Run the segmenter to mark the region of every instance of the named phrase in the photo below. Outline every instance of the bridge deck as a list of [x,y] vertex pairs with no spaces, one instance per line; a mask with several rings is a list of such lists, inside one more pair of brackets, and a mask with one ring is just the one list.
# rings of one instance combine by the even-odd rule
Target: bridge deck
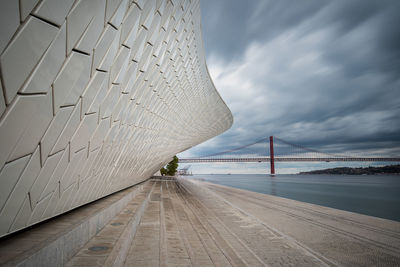
[[[308,158],[300,157],[275,157],[273,161],[280,162],[400,162],[400,158],[393,158],[385,157],[387,158],[367,157],[312,157]],[[244,158],[239,157],[237,158],[187,158],[179,159],[179,163],[199,163],[220,162],[269,162],[271,157],[266,157]]]
[[[400,223],[396,222],[262,194],[184,179],[174,180],[161,180],[155,179],[147,182],[141,187],[141,191],[115,216],[110,219],[87,243],[82,245],[68,261],[66,266],[109,266],[113,265],[138,266],[266,266],[333,266],[337,265],[358,266],[370,265],[400,266]],[[32,237],[31,230],[36,235],[40,234],[38,230],[32,229],[25,233],[28,242]],[[64,245],[69,241],[71,246],[75,240],[63,239]],[[78,227],[74,232],[80,232]],[[41,253],[44,258],[46,253]]]

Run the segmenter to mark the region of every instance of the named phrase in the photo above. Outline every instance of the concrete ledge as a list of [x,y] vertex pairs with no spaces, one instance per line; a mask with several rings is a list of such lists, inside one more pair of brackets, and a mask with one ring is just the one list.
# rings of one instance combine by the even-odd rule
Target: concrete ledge
[[105,262],[104,266],[123,266],[128,253],[132,241],[136,233],[137,228],[143,215],[144,211],[147,207],[149,202],[152,190],[150,190],[145,199],[140,205],[138,209],[132,217],[128,224],[123,233],[118,240],[111,253]]
[[151,179],[156,180],[175,180],[178,178],[175,176],[152,176]]
[[42,266],[63,266],[70,258],[76,254],[79,249],[95,235],[116,215],[144,188],[142,183],[111,195],[91,203],[67,213],[34,226],[1,239],[0,240],[0,266],[38,266],[38,262]]
[[86,266],[90,265],[103,266],[122,266],[126,258],[132,241],[145,209],[148,205],[155,182],[150,182],[144,185],[144,189],[117,215],[97,234],[79,250],[79,252],[64,266]]

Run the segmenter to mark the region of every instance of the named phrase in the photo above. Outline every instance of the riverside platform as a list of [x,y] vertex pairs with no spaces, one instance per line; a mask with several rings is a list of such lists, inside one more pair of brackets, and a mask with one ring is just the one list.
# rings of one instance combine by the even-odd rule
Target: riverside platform
[[155,177],[143,183],[107,197],[10,236],[0,239],[0,265],[11,266],[400,266],[400,222],[377,218],[282,198],[183,178],[169,179]]

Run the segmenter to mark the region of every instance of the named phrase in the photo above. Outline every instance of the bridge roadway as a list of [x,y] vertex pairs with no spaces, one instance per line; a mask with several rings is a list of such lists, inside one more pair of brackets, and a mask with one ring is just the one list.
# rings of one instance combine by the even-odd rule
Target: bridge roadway
[[[280,162],[400,162],[400,158],[384,158],[374,157],[376,158],[368,157],[325,157],[313,158],[291,157],[275,157],[273,161]],[[179,159],[179,163],[198,163],[219,162],[269,162],[271,157],[257,157],[255,158],[185,158]]]
[[[156,178],[61,216],[12,236],[0,240],[0,265],[51,266],[248,266],[400,266],[400,222],[382,219],[291,200],[182,178],[168,180]],[[104,212],[113,207],[113,212]],[[124,199],[121,204],[117,198]]]

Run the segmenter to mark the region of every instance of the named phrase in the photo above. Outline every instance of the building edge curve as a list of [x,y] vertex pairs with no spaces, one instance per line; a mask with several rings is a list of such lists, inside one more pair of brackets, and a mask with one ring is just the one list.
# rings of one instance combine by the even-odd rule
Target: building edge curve
[[109,0],[89,1],[82,0],[48,1],[44,0],[35,5],[19,7],[19,1],[3,1],[0,5],[1,24],[0,59],[1,78],[0,113],[0,237],[10,234],[141,182],[148,178],[176,154],[220,134],[230,128],[233,122],[233,115],[214,86],[206,64],[200,24],[200,5],[198,0],[183,0],[113,1]]

